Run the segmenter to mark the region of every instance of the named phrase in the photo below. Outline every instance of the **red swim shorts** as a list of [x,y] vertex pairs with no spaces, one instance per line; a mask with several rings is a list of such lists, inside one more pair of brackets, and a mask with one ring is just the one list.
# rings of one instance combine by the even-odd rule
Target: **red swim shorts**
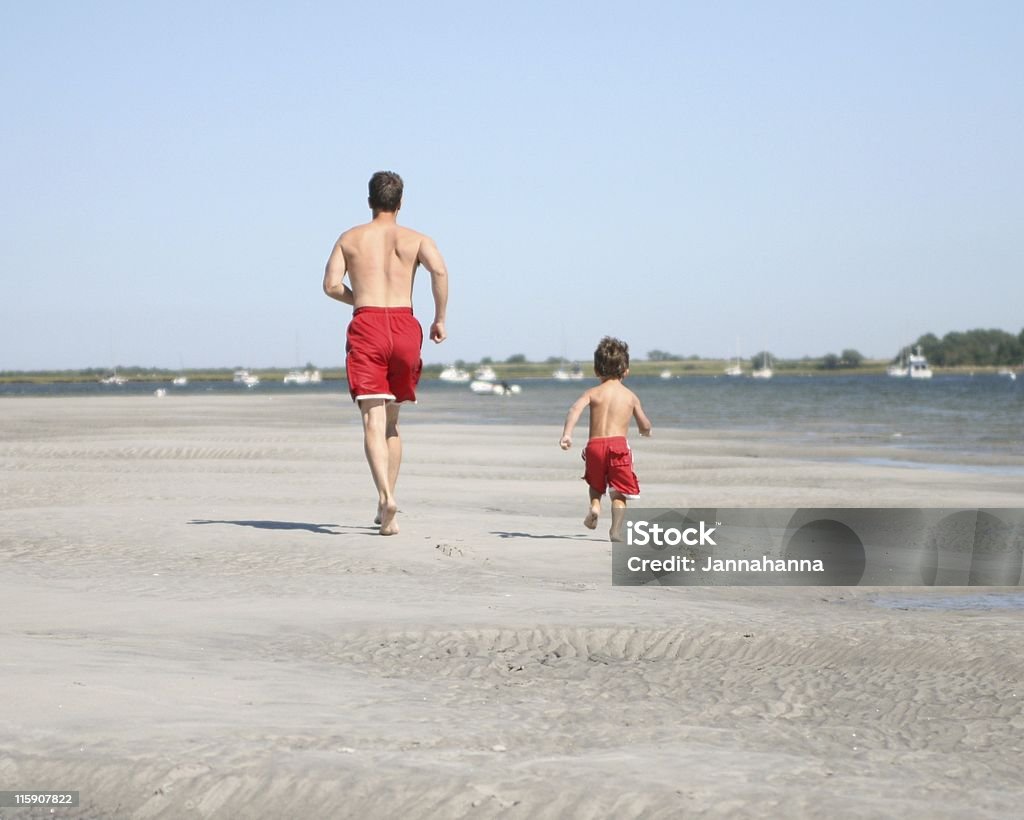
[[591,438],[582,452],[586,467],[584,478],[594,491],[603,494],[608,487],[628,497],[638,497],[640,492],[639,484],[633,469],[632,454],[625,437]]
[[395,402],[416,401],[415,390],[421,374],[422,364],[420,352],[423,339],[423,332],[410,307],[360,307],[355,310],[347,330],[346,357],[346,371],[352,400],[379,398]]

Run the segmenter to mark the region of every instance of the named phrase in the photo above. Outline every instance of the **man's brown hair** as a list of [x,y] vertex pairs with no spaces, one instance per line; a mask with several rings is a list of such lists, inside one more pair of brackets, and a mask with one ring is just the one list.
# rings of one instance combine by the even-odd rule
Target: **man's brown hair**
[[369,182],[369,205],[374,211],[385,212],[396,212],[401,206],[403,191],[403,180],[397,173],[386,171],[380,171],[373,174]]
[[617,338],[606,336],[601,340],[594,353],[594,368],[597,375],[603,379],[615,378],[619,379],[623,378],[629,366],[629,349],[627,344]]

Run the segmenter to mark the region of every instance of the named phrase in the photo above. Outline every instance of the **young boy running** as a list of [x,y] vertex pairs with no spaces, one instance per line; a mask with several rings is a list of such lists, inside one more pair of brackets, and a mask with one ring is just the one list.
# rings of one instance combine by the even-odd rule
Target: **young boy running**
[[631,418],[635,418],[641,436],[651,436],[652,427],[637,396],[621,383],[629,371],[628,344],[611,337],[603,337],[594,354],[594,369],[602,384],[588,390],[571,406],[566,418],[560,443],[562,450],[568,450],[572,443],[572,432],[584,409],[589,407],[590,415],[589,440],[582,455],[586,465],[584,478],[589,486],[590,509],[583,522],[588,529],[596,529],[601,507],[601,498],[608,488],[612,509],[612,520],[609,535],[611,541],[620,541],[627,498],[639,496],[639,485],[633,468],[631,451],[625,438]]

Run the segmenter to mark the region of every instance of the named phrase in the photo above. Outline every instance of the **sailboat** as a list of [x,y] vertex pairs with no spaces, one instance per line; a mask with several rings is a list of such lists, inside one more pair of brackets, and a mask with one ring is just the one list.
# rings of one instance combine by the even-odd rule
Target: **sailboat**
[[100,384],[109,385],[121,386],[125,384],[127,380],[123,376],[118,375],[116,367],[114,367],[112,375],[100,379]]
[[581,366],[578,362],[574,362],[570,370],[565,370],[564,364],[566,359],[562,358],[563,365],[552,373],[552,377],[558,380],[582,380],[584,376]]
[[179,355],[179,375],[172,379],[172,386],[182,387],[188,385],[188,379],[184,374],[183,358]]
[[773,369],[769,366],[767,358],[767,350],[763,354],[763,359],[761,368],[753,370],[751,376],[756,379],[771,379],[773,375]]
[[900,352],[899,361],[888,366],[886,371],[888,376],[896,378],[905,378],[909,373],[909,369],[905,361],[905,348],[901,348]]
[[725,368],[724,372],[726,376],[735,377],[743,376],[739,353],[739,340],[737,337],[736,348],[736,359],[734,363]]
[[[111,376],[110,375],[100,379],[98,383],[105,385],[121,386],[125,384],[127,379],[119,375],[117,369],[117,365],[113,364]],[[114,353],[112,340],[110,343],[110,357],[112,361],[116,361]]]

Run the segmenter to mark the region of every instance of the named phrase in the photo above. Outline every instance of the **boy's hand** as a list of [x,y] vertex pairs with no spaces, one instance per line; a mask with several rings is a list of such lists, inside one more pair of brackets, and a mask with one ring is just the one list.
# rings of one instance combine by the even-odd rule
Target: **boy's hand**
[[568,435],[564,435],[559,442],[561,449],[567,450],[571,447],[572,443],[572,438]]
[[652,433],[653,429],[652,427],[648,427],[645,429],[641,429],[639,432],[642,437],[650,437]]

